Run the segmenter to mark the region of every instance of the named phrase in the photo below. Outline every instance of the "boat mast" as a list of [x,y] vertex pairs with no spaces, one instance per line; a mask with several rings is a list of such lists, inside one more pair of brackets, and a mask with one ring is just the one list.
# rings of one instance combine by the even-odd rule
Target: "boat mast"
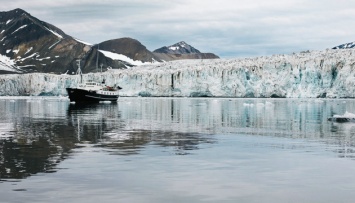
[[81,60],[79,58],[77,61],[78,68],[76,74],[79,75],[80,75],[80,83],[82,83],[82,73],[80,65]]
[[99,51],[99,43],[98,45],[97,53],[96,62],[96,70],[98,73],[98,65]]
[[[96,64],[96,69],[97,73],[99,70],[98,65],[99,67],[98,62],[99,64],[98,58],[99,60],[99,52],[100,54],[99,49],[99,43],[98,45],[97,53]],[[106,80],[103,79],[102,72],[102,68],[103,64],[101,62],[100,67],[101,67],[100,76],[102,83],[102,84],[106,84],[103,82]]]
[[[96,62],[96,72],[98,72],[99,68],[98,70],[98,65],[99,51],[99,43],[98,45],[97,53]],[[101,67],[100,78],[102,82],[102,65]]]

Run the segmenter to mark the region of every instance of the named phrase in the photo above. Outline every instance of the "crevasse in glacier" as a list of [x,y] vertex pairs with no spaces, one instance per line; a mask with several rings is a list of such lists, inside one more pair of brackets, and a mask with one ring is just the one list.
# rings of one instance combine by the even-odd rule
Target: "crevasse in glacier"
[[[104,77],[109,85],[117,84],[123,88],[120,93],[121,96],[179,96],[183,97],[196,96],[237,97],[286,97],[290,98],[321,97],[335,98],[346,97],[355,97],[355,66],[355,49],[341,50],[310,51],[285,55],[279,55],[250,58],[203,60],[184,60],[139,66],[123,70],[112,70],[102,73],[83,74],[83,80],[100,80]],[[35,73],[37,74],[11,75],[0,75],[0,95],[9,95],[13,96],[24,95],[66,95],[65,87],[74,87],[80,80],[79,76],[67,75],[58,75]]]

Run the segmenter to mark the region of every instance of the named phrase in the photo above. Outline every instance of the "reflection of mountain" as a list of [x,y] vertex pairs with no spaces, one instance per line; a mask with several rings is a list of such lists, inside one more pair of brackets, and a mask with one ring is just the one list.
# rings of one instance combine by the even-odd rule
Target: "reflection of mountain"
[[97,143],[101,133],[120,127],[114,123],[107,120],[117,120],[117,105],[102,105],[81,107],[70,105],[65,101],[52,101],[42,100],[30,101],[16,100],[16,102],[10,101],[6,101],[4,105],[10,113],[6,113],[9,117],[5,118],[13,123],[6,122],[3,134],[7,135],[0,140],[0,179],[16,178],[14,179],[25,178],[36,173],[47,172],[52,172],[56,171],[56,166],[71,154],[72,149],[76,148],[77,144],[81,141],[88,141],[92,143]]
[[12,139],[6,140],[0,140],[0,148],[1,150],[0,155],[1,159],[0,164],[0,179],[13,178],[18,179],[27,177],[33,174],[41,172],[52,172],[59,161],[60,161],[64,158],[60,156],[61,152],[56,146],[51,144],[48,139],[43,137],[39,137],[36,141],[32,141],[31,143],[27,143],[27,140],[16,140]]
[[81,143],[89,144],[94,147],[101,147],[112,154],[121,155],[127,155],[138,154],[144,148],[151,146],[168,148],[178,155],[184,155],[200,148],[199,145],[216,142],[209,136],[203,136],[209,132],[198,130],[181,130],[179,126],[183,126],[187,123],[182,121],[173,124],[169,118],[177,121],[181,119],[178,113],[182,107],[179,102],[171,101],[164,104],[157,101],[149,104],[142,100],[137,99],[151,108],[143,109],[138,106],[129,106],[129,103],[80,105],[69,104],[67,100],[39,100],[0,100],[0,124],[2,131],[0,135],[0,179],[22,179],[38,173],[56,172],[58,164],[68,157],[73,156],[72,152],[74,148],[82,147]]

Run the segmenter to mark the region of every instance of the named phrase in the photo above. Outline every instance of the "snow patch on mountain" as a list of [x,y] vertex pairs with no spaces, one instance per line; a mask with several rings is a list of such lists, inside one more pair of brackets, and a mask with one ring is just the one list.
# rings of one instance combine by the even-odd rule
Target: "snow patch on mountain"
[[174,51],[180,49],[180,47],[171,46],[167,48]]
[[6,71],[19,72],[21,71],[17,70],[14,60],[13,60],[6,56],[0,54],[0,70]]
[[48,48],[49,49],[50,49],[55,46],[61,42],[62,38],[60,38],[60,39]]
[[26,55],[33,50],[33,47],[30,47],[26,52],[24,55]]
[[19,59],[18,61],[23,61],[27,59],[35,57],[39,57],[40,55],[38,53],[34,53],[24,58]]
[[57,36],[57,37],[62,39],[63,37],[63,36],[52,30],[44,26],[46,29],[52,33]]
[[92,46],[93,44],[87,42],[74,38],[75,40],[83,44],[87,45]]
[[111,52],[108,51],[98,50],[102,53],[107,57],[112,59],[114,60],[118,60],[126,62],[132,65],[139,66],[146,64],[151,64],[148,62],[136,61],[124,55]]
[[28,26],[29,25],[25,25],[21,26],[13,32],[10,34],[13,34],[24,28]]

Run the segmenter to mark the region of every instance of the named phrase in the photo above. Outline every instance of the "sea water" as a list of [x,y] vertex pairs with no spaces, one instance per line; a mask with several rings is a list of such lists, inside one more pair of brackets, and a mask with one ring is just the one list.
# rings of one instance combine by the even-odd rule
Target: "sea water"
[[49,97],[0,97],[0,202],[81,202],[85,203],[106,202],[262,202],[353,202],[355,198],[355,137],[355,123],[332,123],[326,118],[336,115],[341,115],[346,112],[355,113],[355,100],[285,99],[185,98],[119,98],[118,103],[104,103],[88,105],[71,104],[67,98]]

